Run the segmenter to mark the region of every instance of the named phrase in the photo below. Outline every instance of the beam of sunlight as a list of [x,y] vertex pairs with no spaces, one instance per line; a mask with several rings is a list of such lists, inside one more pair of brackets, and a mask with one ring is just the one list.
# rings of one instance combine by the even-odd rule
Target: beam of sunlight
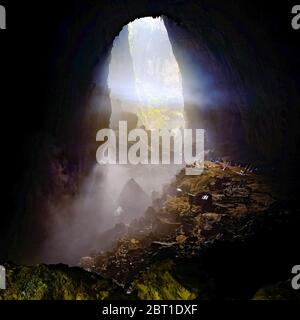
[[[138,126],[143,126],[147,129],[158,129],[162,128],[177,129],[184,127],[184,107],[182,91],[182,80],[178,64],[173,53],[172,47],[163,20],[159,18],[146,17],[129,23],[128,27],[124,29],[115,41],[112,51],[112,56],[109,71],[108,86],[109,84],[113,116],[115,116],[115,124],[120,118],[120,113],[125,112],[135,113],[138,117]],[[124,53],[124,49],[129,49],[129,54]]]
[[[112,228],[119,222],[129,223],[135,219],[141,217],[151,204],[153,194],[162,192],[163,186],[171,182],[183,165],[113,165],[99,166],[96,162],[88,176],[82,181],[79,194],[74,198],[68,198],[58,203],[53,203],[49,208],[52,218],[49,222],[47,239],[44,244],[42,255],[43,261],[49,263],[61,262],[76,265],[81,257],[88,255],[93,251],[109,250],[114,241],[108,239],[105,243],[99,240],[99,236],[104,232]],[[139,127],[144,127],[149,130],[165,128],[178,130],[184,127],[184,110],[181,75],[162,19],[144,18],[135,21],[124,27],[119,36],[115,39],[110,61],[108,81],[112,111],[110,122],[110,128],[117,129],[120,120],[127,120],[129,130]],[[102,96],[97,91],[91,99],[91,104],[97,106],[97,112],[101,113]],[[103,71],[100,67],[97,76],[101,80]],[[124,205],[121,198],[126,200]]]

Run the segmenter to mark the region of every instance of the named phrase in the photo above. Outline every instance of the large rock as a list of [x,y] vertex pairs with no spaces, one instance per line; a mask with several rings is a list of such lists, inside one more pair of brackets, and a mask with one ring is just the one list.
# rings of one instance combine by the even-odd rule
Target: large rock
[[146,210],[151,204],[151,199],[139,185],[134,179],[130,179],[126,184],[123,189],[120,195],[118,203],[123,210],[122,216],[121,217],[121,221],[128,223],[134,219],[134,218],[141,217]]

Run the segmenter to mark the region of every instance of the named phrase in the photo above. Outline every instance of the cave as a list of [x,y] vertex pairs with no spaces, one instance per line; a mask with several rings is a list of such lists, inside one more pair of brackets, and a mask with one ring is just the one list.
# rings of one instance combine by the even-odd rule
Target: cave
[[[299,65],[296,41],[284,27],[275,26],[271,18],[280,17],[281,9],[275,5],[270,10],[266,4],[261,4],[263,12],[268,12],[266,19],[261,19],[252,5],[229,1],[230,5],[213,1],[168,0],[90,1],[76,0],[62,5],[58,13],[53,5],[49,9],[52,20],[42,19],[47,15],[39,3],[42,14],[36,22],[47,36],[41,39],[36,30],[24,38],[25,30],[19,36],[20,44],[26,48],[26,40],[35,53],[23,52],[25,64],[19,58],[18,49],[13,55],[13,63],[7,66],[7,76],[14,69],[32,77],[36,94],[32,102],[32,83],[23,83],[15,88],[22,94],[15,97],[19,105],[29,104],[16,117],[15,110],[5,110],[5,118],[13,120],[23,147],[17,149],[15,138],[6,141],[4,146],[9,154],[3,166],[14,169],[4,182],[9,188],[7,208],[1,226],[0,260],[23,264],[48,263],[63,263],[76,264],[81,257],[99,249],[93,243],[102,241],[108,234],[99,234],[113,228],[123,229],[110,215],[119,209],[113,194],[119,195],[128,180],[120,168],[116,170],[97,166],[95,156],[99,144],[96,140],[96,134],[100,129],[116,127],[116,121],[125,118],[132,127],[154,125],[150,117],[143,121],[128,106],[120,111],[117,106],[121,103],[112,94],[117,87],[113,87],[113,61],[119,53],[128,63],[130,27],[136,21],[146,19],[159,20],[165,28],[181,79],[182,95],[180,126],[205,130],[205,150],[207,159],[224,159],[232,163],[241,163],[250,168],[259,168],[277,181],[278,193],[294,200],[298,183],[299,145],[299,91],[297,87]],[[138,174],[133,177],[142,188],[134,187],[145,199],[145,205],[157,186],[154,181],[150,189]],[[122,66],[128,78],[117,79],[127,85],[134,82],[133,61]],[[270,276],[270,282],[286,279],[284,267],[290,264],[292,257],[285,253],[286,263],[279,263],[280,278]],[[296,239],[288,235],[290,228],[285,226],[280,247],[281,254],[284,246],[290,246]],[[207,264],[226,258],[218,247],[208,254]],[[248,246],[250,257],[254,257],[253,249],[259,247],[258,241],[252,239]],[[229,246],[229,255],[237,257],[244,249]],[[169,184],[180,169],[174,168],[164,178]],[[104,202],[112,204],[99,215],[98,209]],[[220,295],[224,294],[229,284],[221,283]],[[270,261],[275,261],[275,250],[270,250]],[[247,297],[255,292],[239,289]],[[171,221],[167,228],[173,228],[179,221]],[[285,45],[288,38],[292,44],[288,51]],[[118,52],[113,51],[117,40],[120,47]],[[266,241],[264,248],[269,249],[273,244]],[[263,258],[263,272],[269,264]],[[109,188],[102,181],[113,182]],[[220,274],[213,268],[217,279]],[[41,67],[31,71],[33,65]],[[144,219],[151,215],[150,209]],[[278,234],[271,234],[273,240]],[[259,258],[264,256],[259,250]],[[263,230],[258,236],[262,239]]]

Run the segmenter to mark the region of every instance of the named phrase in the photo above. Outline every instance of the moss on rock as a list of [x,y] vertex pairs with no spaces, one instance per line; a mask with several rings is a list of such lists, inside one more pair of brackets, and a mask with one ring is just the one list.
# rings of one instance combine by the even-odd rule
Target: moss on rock
[[6,268],[6,280],[7,290],[0,290],[0,300],[93,300],[116,299],[121,298],[119,288],[110,281],[105,279],[98,275],[88,272],[76,267],[69,268],[67,265],[53,265],[19,266],[8,264],[4,264]]
[[170,259],[165,261],[157,262],[151,266],[149,270],[144,273],[139,279],[135,281],[133,286],[137,293],[138,298],[145,300],[191,300],[196,298],[198,294],[198,289],[187,289],[175,279],[172,273],[174,265]]

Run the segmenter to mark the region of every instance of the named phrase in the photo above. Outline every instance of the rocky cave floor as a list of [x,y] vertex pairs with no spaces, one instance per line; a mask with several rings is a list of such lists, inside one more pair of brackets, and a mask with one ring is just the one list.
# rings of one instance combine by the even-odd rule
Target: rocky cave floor
[[[165,187],[162,197],[154,200],[154,205],[148,209],[143,217],[134,221],[129,225],[119,224],[112,230],[105,233],[98,241],[103,242],[110,234],[118,234],[118,238],[110,252],[96,253],[89,257],[82,257],[80,264],[85,269],[99,274],[110,279],[122,287],[128,295],[135,291],[140,298],[150,299],[163,298],[212,298],[223,297],[234,298],[251,296],[251,289],[255,295],[255,288],[251,288],[249,291],[238,288],[236,293],[223,292],[228,284],[218,283],[214,278],[222,277],[222,272],[217,272],[213,276],[209,270],[209,264],[214,264],[213,269],[223,268],[222,258],[226,259],[226,250],[231,254],[232,248],[236,251],[243,251],[243,243],[247,251],[247,241],[252,247],[248,250],[255,250],[256,237],[270,237],[269,242],[274,237],[276,232],[282,229],[278,236],[283,235],[285,231],[293,222],[298,223],[298,216],[291,207],[292,199],[282,195],[280,189],[271,178],[237,166],[221,162],[205,162],[204,174],[197,176],[186,176],[184,170],[179,173],[172,184]],[[213,196],[211,206],[190,205],[188,193],[193,194],[201,193]],[[176,293],[164,292],[160,288],[164,282],[168,288],[168,283],[178,288]],[[261,253],[258,249],[257,264]],[[220,260],[218,256],[220,250],[224,251],[220,255]],[[280,255],[280,248],[278,248],[278,258]],[[202,263],[207,259],[208,263]]]
[[[115,237],[115,242],[109,251],[94,253],[81,259],[79,268],[69,268],[63,265],[51,266],[40,265],[29,267],[24,267],[6,264],[8,272],[7,291],[0,291],[0,299],[180,299],[300,299],[299,292],[291,290],[290,275],[292,256],[291,250],[299,225],[299,213],[293,195],[283,195],[280,188],[269,175],[260,174],[228,163],[206,161],[203,174],[196,176],[186,176],[184,170],[178,174],[172,183],[164,188],[162,196],[154,199],[153,204],[142,217],[129,224],[119,223],[96,240],[103,243],[109,237]],[[191,194],[199,194],[211,196],[211,201],[191,205]]]

